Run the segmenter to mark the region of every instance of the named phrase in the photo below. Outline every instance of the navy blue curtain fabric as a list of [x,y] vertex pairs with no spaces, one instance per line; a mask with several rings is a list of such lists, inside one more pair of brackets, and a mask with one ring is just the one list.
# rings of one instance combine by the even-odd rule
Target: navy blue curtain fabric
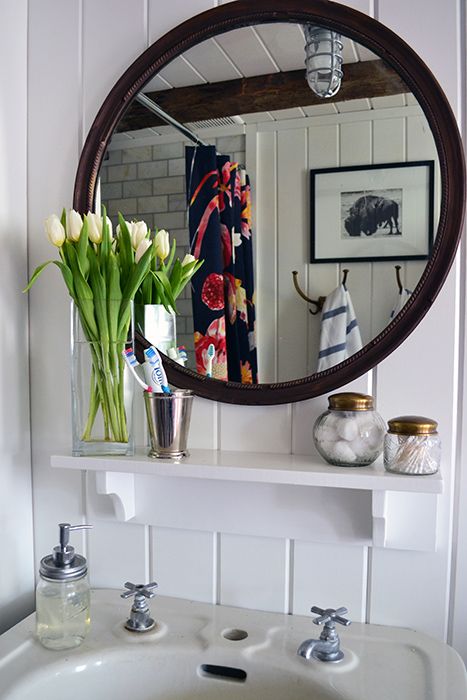
[[258,383],[255,332],[254,289],[251,223],[250,188],[247,176],[228,156],[218,156],[214,146],[189,146],[186,150],[186,173],[191,253],[197,258],[204,260],[204,264],[192,279],[192,293],[197,371],[205,375],[208,365],[208,347],[214,344],[214,359],[212,365],[212,376],[221,379],[245,383]]

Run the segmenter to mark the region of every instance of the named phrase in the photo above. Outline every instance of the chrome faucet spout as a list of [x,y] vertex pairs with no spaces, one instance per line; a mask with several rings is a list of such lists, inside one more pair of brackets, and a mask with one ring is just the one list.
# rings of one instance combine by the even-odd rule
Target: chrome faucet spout
[[335,662],[341,660],[343,657],[343,653],[339,647],[339,638],[333,642],[329,641],[324,641],[320,639],[310,639],[304,641],[300,646],[298,650],[298,654],[308,660],[313,656],[316,659],[327,662]]
[[341,615],[348,613],[345,608],[323,610],[314,606],[310,610],[321,615],[312,621],[317,625],[325,624],[319,638],[320,639],[309,639],[300,644],[297,654],[308,660],[312,657],[325,662],[337,662],[343,659],[344,655],[340,648],[340,640],[335,625],[336,621],[345,626],[352,624]]

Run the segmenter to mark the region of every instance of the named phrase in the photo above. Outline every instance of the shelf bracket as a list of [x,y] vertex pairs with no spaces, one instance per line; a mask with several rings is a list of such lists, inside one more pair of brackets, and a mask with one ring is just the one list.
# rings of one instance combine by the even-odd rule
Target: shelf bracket
[[435,493],[416,493],[398,492],[383,490],[374,490],[372,501],[373,531],[373,545],[377,547],[417,551],[436,551],[437,539],[438,506],[439,496]]
[[109,495],[112,501],[114,507],[117,520],[122,522],[126,522],[136,516],[135,495],[135,474],[126,472],[96,471],[96,483],[97,493],[103,495]]

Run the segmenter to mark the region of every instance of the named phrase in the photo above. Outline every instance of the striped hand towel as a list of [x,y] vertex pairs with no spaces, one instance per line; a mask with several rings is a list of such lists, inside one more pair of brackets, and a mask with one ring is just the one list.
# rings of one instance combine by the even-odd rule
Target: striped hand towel
[[326,299],[323,306],[318,369],[318,373],[341,362],[362,348],[361,337],[350,296],[347,287],[341,284]]

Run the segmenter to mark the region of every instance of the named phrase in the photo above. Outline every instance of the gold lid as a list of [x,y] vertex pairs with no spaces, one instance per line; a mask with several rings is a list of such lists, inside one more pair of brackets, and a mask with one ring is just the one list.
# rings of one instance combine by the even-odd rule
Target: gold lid
[[437,434],[437,429],[438,423],[432,419],[420,416],[402,416],[389,420],[388,423],[389,428],[388,432],[395,434],[414,435]]
[[360,411],[373,410],[374,406],[374,401],[373,397],[363,394],[351,392],[342,392],[344,393],[335,394],[328,397],[329,409],[333,410],[356,411]]

